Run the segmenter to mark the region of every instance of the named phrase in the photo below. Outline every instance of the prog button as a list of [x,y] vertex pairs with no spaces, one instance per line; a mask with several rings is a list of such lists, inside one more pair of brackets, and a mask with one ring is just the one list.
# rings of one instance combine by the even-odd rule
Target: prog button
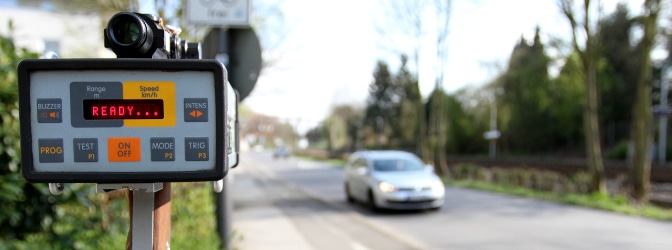
[[54,139],[38,139],[39,155],[39,162],[44,163],[59,163],[64,162],[63,142],[63,138],[56,138]]

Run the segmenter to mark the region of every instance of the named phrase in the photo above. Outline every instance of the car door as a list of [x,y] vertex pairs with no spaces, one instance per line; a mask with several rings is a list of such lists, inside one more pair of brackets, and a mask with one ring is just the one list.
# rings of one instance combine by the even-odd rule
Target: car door
[[366,195],[368,191],[368,186],[367,181],[369,172],[368,167],[368,161],[364,158],[357,158],[353,163],[352,176],[351,181],[352,179],[352,187],[353,193],[351,194],[361,200],[366,199]]

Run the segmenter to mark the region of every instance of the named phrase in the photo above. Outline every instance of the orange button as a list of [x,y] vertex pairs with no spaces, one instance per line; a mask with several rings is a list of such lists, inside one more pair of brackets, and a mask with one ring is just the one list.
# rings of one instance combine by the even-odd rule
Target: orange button
[[111,162],[134,162],[141,161],[140,138],[108,138],[108,160]]

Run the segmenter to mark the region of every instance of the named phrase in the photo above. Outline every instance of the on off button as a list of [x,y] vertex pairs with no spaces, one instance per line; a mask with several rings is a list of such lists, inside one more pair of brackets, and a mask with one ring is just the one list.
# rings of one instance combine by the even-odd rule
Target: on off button
[[132,138],[108,138],[108,160],[111,162],[136,162],[141,161],[140,138],[134,137]]

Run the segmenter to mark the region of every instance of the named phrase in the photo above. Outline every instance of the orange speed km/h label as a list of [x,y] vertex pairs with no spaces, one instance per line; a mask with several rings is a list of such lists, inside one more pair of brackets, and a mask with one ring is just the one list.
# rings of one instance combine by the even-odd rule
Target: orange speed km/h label
[[134,137],[132,138],[108,138],[108,160],[111,162],[136,162],[141,161],[140,138]]
[[134,99],[149,100],[156,99],[163,100],[163,105],[164,115],[162,119],[130,119],[124,120],[124,126],[131,127],[168,127],[175,126],[176,120],[176,107],[175,86],[174,82],[162,81],[131,81],[123,83],[123,99]]

